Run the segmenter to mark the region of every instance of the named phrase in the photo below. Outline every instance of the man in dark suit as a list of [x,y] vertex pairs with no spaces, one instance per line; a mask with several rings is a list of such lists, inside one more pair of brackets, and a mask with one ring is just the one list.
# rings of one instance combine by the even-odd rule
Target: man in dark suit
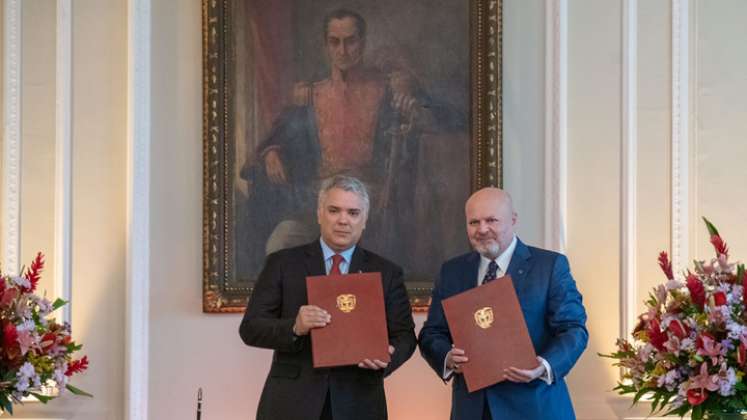
[[[468,238],[475,251],[452,259],[444,263],[434,288],[428,317],[419,335],[421,353],[440,378],[446,381],[453,379],[451,420],[507,420],[574,419],[575,415],[564,379],[587,345],[588,333],[585,327],[586,315],[581,296],[571,275],[567,258],[560,254],[526,245],[515,236],[514,229],[517,219],[510,196],[498,188],[485,188],[472,195],[465,205]],[[504,372],[507,380],[484,389],[468,393],[460,367],[469,361],[469,355],[462,349],[454,347],[442,307],[442,300],[507,274],[511,276],[538,360],[538,367],[529,371],[511,367]]]
[[[238,331],[246,345],[274,349],[273,361],[260,400],[257,413],[257,420],[362,419],[379,420],[387,418],[383,379],[404,363],[413,354],[416,344],[412,315],[401,269],[391,262],[357,245],[365,226],[370,205],[366,187],[354,177],[337,176],[324,182],[319,193],[317,215],[321,233],[321,239],[308,244],[279,251],[268,256]],[[312,328],[322,328],[334,321],[327,312],[316,306],[308,305],[305,278],[325,274],[345,274],[349,272],[381,272],[391,359],[388,364],[379,360],[363,360],[356,366],[313,369],[309,332]]]

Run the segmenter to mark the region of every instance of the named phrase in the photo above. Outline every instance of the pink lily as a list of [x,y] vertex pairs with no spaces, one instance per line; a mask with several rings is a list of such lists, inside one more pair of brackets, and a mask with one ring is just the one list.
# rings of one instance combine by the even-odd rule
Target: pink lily
[[688,389],[705,389],[712,392],[719,389],[718,380],[718,374],[709,375],[707,368],[707,363],[705,362],[701,364],[700,370],[700,374],[692,378]]
[[697,337],[697,354],[703,356],[711,357],[712,364],[717,364],[718,358],[721,353],[722,344],[718,343],[711,337],[705,334],[703,334]]

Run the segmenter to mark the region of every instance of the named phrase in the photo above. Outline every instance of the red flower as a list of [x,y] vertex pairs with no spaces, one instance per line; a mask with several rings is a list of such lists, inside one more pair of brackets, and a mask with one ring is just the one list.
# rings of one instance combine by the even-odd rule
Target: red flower
[[691,389],[687,391],[687,397],[688,403],[692,406],[696,406],[702,404],[706,400],[708,396],[708,392],[704,389],[700,388],[701,389]]
[[692,273],[688,273],[687,280],[687,287],[690,293],[692,301],[696,305],[701,308],[704,306],[706,298],[704,288],[700,280]]
[[9,322],[6,322],[3,327],[2,336],[2,348],[9,348],[16,344],[17,344],[18,334],[15,325]]
[[727,299],[726,295],[723,291],[719,291],[719,292],[714,293],[713,298],[714,296],[714,302],[715,306],[721,306],[726,304],[727,303]]
[[34,292],[41,277],[41,272],[44,266],[43,254],[39,252],[29,268],[27,270],[24,277],[29,280],[30,284],[29,288],[24,288],[23,292]]
[[705,348],[704,347],[704,343],[703,338],[704,336],[712,340],[713,340],[713,336],[707,332],[703,332],[697,336],[696,341],[696,349],[700,350]]
[[[18,295],[18,289],[14,287],[6,288],[6,289],[0,293],[0,306],[9,306]],[[0,280],[0,283],[4,283],[4,281]]]
[[82,372],[88,368],[88,360],[86,355],[81,359],[72,361],[68,366],[68,368],[65,373],[66,376],[70,376],[76,373]]
[[723,240],[719,235],[712,235],[710,239],[711,244],[713,245],[718,255],[724,254],[723,255],[728,257],[728,248],[726,244]]
[[649,338],[652,345],[660,351],[664,351],[664,344],[667,340],[666,334],[661,331],[659,322],[657,319],[653,319],[649,324],[648,333]]
[[669,280],[674,280],[671,263],[668,258],[668,254],[663,250],[659,255],[658,262],[659,260],[659,265]]
[[670,322],[668,326],[668,330],[672,332],[677,338],[682,339],[688,336],[689,332],[686,326],[680,321],[675,319]]
[[55,344],[57,338],[56,334],[52,332],[47,332],[49,333],[44,334],[40,342],[40,344],[43,350],[46,351]]
[[743,342],[738,346],[737,353],[737,361],[738,365],[742,367],[745,365],[745,361],[747,360],[747,348]]

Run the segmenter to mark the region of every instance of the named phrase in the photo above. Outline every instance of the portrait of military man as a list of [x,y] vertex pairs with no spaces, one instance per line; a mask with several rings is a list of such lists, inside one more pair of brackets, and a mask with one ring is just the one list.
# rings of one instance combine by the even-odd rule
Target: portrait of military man
[[463,236],[447,221],[461,212],[456,203],[469,192],[469,71],[469,11],[466,3],[451,1],[377,2],[353,1],[282,1],[252,0],[233,3],[235,75],[234,88],[235,185],[234,192],[236,278],[243,280],[254,279],[266,254],[311,241],[320,234],[313,216],[318,185],[337,174],[359,177],[370,188],[373,202],[364,245],[404,266],[408,279],[431,281],[436,271],[428,261],[441,258],[464,246]]

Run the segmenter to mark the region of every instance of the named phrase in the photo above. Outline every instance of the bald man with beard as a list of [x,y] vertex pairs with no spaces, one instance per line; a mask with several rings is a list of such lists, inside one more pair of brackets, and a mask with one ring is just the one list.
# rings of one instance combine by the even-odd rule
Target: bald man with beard
[[[585,326],[586,314],[566,257],[558,253],[525,245],[515,234],[517,218],[510,195],[499,188],[484,188],[473,194],[465,204],[467,234],[474,251],[454,258],[444,263],[434,289],[427,319],[419,335],[420,352],[442,381],[452,381],[452,401],[451,420],[575,419],[573,407],[564,379],[585,349],[588,341],[588,333]],[[473,288],[504,275],[510,275],[537,355],[538,367],[531,370],[524,370],[513,367],[505,370],[506,380],[484,389],[469,393],[462,375],[462,366],[469,362],[470,355],[453,345],[442,307],[442,300]]]

